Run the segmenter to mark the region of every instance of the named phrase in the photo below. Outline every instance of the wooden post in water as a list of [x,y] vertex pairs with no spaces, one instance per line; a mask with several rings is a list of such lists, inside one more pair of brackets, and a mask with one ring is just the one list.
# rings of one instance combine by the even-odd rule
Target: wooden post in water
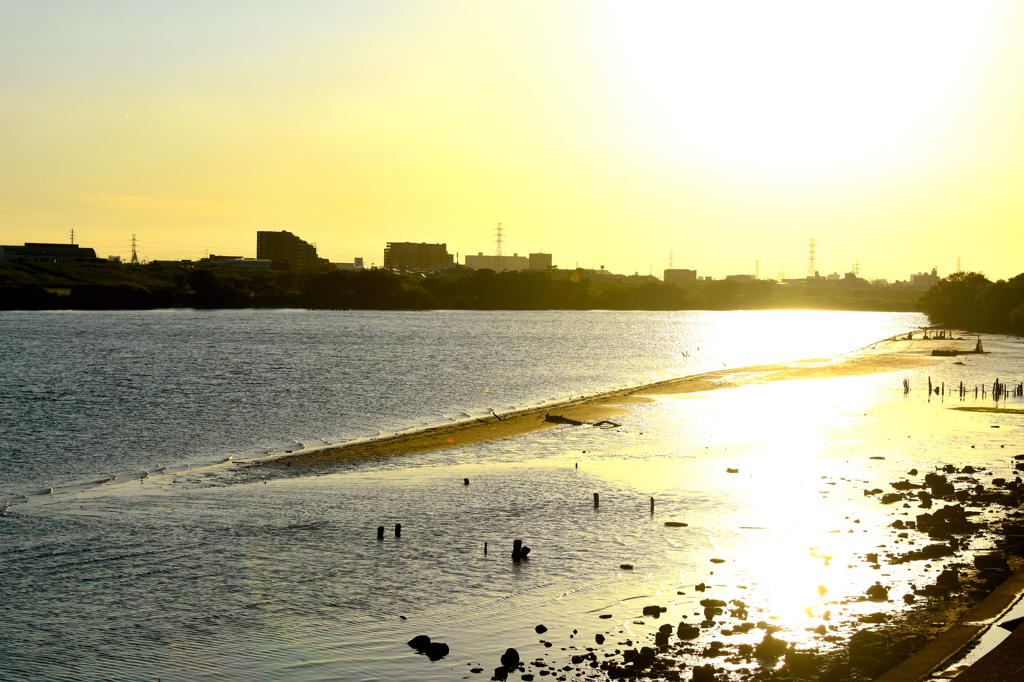
[[402,527],[400,523],[399,523],[395,525],[394,532],[396,538],[400,538],[401,536],[401,531]]
[[484,554],[486,557],[488,550],[488,544],[485,540],[484,547]]
[[384,526],[379,526],[377,530],[377,539],[382,541],[384,538]]
[[650,514],[653,516],[655,512],[655,501],[654,496],[650,497]]
[[594,494],[593,492],[593,504],[595,509],[599,508],[599,493],[595,492]]

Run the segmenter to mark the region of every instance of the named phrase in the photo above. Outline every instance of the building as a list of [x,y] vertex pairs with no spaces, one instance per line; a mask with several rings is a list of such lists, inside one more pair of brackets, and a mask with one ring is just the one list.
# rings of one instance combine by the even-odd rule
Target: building
[[318,257],[315,246],[309,244],[295,235],[287,231],[257,231],[257,260],[269,260],[276,266],[286,262],[289,270],[300,270],[328,264],[328,260]]
[[930,274],[926,273],[911,274],[910,278],[911,287],[928,288],[938,283],[940,278],[937,274],[937,269],[934,267]]
[[[465,258],[465,265],[470,268],[475,270],[488,269],[498,272],[505,271],[518,271],[531,269],[531,262],[530,258],[524,257],[519,257],[517,253],[510,256],[503,256],[485,255],[481,252],[475,256],[467,255]],[[550,263],[550,255],[548,255],[548,260]]]
[[195,265],[206,266],[226,267],[244,269],[271,269],[272,263],[270,259],[260,259],[246,258],[239,256],[219,256],[211,254],[208,258],[199,260]]
[[529,261],[528,269],[532,270],[549,270],[553,268],[552,261],[552,255],[543,253],[532,253],[528,255]]
[[448,253],[446,244],[409,243],[405,242],[387,242],[384,254],[384,268],[396,270],[428,270],[448,268],[454,264],[454,256]]
[[0,262],[19,260],[41,262],[89,262],[98,260],[94,248],[83,248],[73,244],[33,243],[26,243],[22,246],[16,246],[8,245],[0,246]]
[[696,270],[686,269],[666,269],[664,272],[664,282],[680,284],[687,283],[695,283],[697,280],[697,274]]

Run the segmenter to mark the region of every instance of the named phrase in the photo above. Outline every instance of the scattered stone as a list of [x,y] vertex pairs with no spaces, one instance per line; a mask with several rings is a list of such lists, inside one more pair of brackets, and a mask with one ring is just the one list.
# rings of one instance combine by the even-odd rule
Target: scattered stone
[[960,588],[959,573],[957,569],[952,567],[944,570],[942,572],[936,580],[936,587],[947,590],[954,590]]
[[540,624],[535,627],[535,631],[539,634],[543,634],[547,631],[547,627],[542,624]]
[[603,634],[599,633],[595,635],[595,641],[598,645],[602,645],[603,644],[605,640],[605,636]]
[[649,605],[642,608],[643,615],[652,617],[657,618],[664,612],[668,610],[666,607],[662,607],[657,605]]
[[888,589],[877,582],[867,589],[866,594],[869,600],[876,601],[888,601]]
[[672,521],[668,521],[663,524],[667,527],[687,527],[688,525],[687,523],[681,522]]
[[725,563],[725,559],[715,558],[711,558],[710,561],[711,563],[722,564],[720,563]]
[[782,640],[776,639],[771,632],[767,632],[761,642],[754,648],[754,654],[756,658],[764,660],[775,660],[785,655],[790,645]]
[[715,682],[716,669],[710,664],[705,664],[704,666],[693,667],[692,682]]
[[620,564],[620,569],[625,570],[631,570],[634,568],[632,564],[624,563],[625,564]]
[[677,638],[685,640],[691,640],[697,638],[700,633],[700,629],[696,626],[684,622],[680,622],[677,629]]

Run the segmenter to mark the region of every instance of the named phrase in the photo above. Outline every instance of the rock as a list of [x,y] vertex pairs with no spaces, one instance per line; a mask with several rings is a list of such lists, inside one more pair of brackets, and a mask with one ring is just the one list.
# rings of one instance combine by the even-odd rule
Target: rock
[[423,635],[417,635],[406,643],[413,648],[419,650],[424,650],[431,642],[429,636]]
[[725,601],[717,599],[705,599],[700,601],[700,605],[706,607],[716,607],[723,608],[727,607],[727,603]]
[[888,588],[876,583],[867,589],[866,594],[869,599],[873,601],[884,601],[888,600]]
[[720,563],[725,563],[725,559],[715,558],[711,558],[710,561],[711,563],[722,564]]
[[547,630],[547,628],[542,624],[535,626],[535,631],[539,634],[544,634]]
[[819,597],[823,597],[828,591],[828,589],[822,585],[818,585],[817,589],[817,593]]
[[947,590],[952,590],[960,588],[959,573],[956,568],[947,568],[940,574],[936,581],[936,587]]
[[705,584],[703,582],[695,586],[695,590],[700,592],[704,592],[706,588]]
[[975,557],[974,562],[974,566],[980,570],[991,569],[995,569],[1001,571],[1009,571],[1009,566],[1004,556],[996,553],[980,554]]
[[620,564],[620,569],[625,570],[631,570],[634,568],[632,564],[624,563],[625,564]]
[[430,660],[434,661],[442,659],[449,654],[449,648],[447,644],[439,642],[431,642],[423,652]]
[[966,465],[968,466],[964,466],[961,470],[961,473],[966,474],[972,474],[976,473],[976,470],[970,465]]
[[663,524],[667,527],[687,527],[688,524],[683,522],[667,521]]
[[700,634],[700,629],[696,626],[684,622],[680,622],[677,629],[677,638],[685,640],[691,640],[697,638]]
[[878,557],[878,553],[866,553],[865,557],[868,562],[874,564],[879,564]]
[[650,605],[643,607],[642,612],[644,616],[649,616],[659,618],[661,613],[667,611],[667,608],[656,605]]
[[788,650],[789,645],[785,641],[777,639],[768,631],[760,643],[754,648],[754,654],[756,658],[764,660],[775,660],[785,655]]
[[706,665],[694,667],[692,674],[692,682],[715,682],[716,669],[710,664],[706,664]]
[[495,680],[502,681],[507,680],[509,675],[509,671],[503,667],[499,667],[494,670],[494,673],[491,680]]
[[517,650],[513,648],[508,648],[505,653],[501,656],[500,661],[504,667],[510,671],[518,668],[520,661],[520,656]]
[[881,502],[884,504],[890,504],[904,499],[902,493],[887,493],[881,496]]
[[598,645],[602,645],[603,644],[605,640],[605,636],[599,633],[595,635],[595,641]]
[[669,643],[669,639],[670,633],[660,631],[655,634],[655,645],[659,647],[667,647]]

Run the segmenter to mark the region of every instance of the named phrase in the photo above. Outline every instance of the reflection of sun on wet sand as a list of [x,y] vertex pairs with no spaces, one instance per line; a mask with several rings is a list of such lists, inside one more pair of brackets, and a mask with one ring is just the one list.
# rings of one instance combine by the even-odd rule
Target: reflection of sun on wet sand
[[862,351],[831,359],[814,359],[788,363],[719,370],[699,375],[674,379],[567,400],[560,403],[489,416],[447,425],[301,452],[269,460],[266,464],[290,466],[322,465],[334,463],[349,463],[422,453],[514,437],[559,425],[545,419],[550,414],[580,421],[607,419],[625,411],[624,405],[649,400],[650,396],[693,393],[767,382],[845,377],[905,370],[937,363],[938,359],[925,355],[928,351],[900,351]]
[[[931,671],[962,649],[1018,596],[1023,574],[1014,576],[983,601],[979,601],[1018,567],[1009,526],[994,510],[1011,510],[1016,503],[1017,487],[1012,478],[983,481],[984,467],[963,466],[951,452],[924,453],[926,446],[919,451],[921,471],[908,471],[909,478],[892,484],[891,474],[862,463],[851,470],[868,481],[840,479],[883,509],[881,525],[874,531],[893,538],[885,544],[857,548],[853,555],[867,559],[889,590],[877,585],[860,594],[867,584],[836,588],[831,624],[820,624],[821,642],[801,636],[793,622],[783,627],[750,623],[751,631],[766,630],[760,646],[731,641],[709,653],[702,640],[747,633],[746,624],[722,625],[726,617],[689,627],[702,642],[662,634],[669,644],[654,644],[647,654],[607,658],[600,667],[613,677],[640,672],[638,662],[674,667],[720,664],[714,656],[733,656],[733,665],[751,665],[750,650],[759,659],[767,655],[773,663],[732,670],[741,679],[765,679],[775,664],[798,680],[829,673],[836,679],[871,679],[904,660],[885,680],[919,679],[919,670]],[[901,371],[909,373],[940,364],[948,374],[952,361],[930,356],[937,344],[888,343],[833,359],[814,359],[775,365],[725,369],[501,415],[317,451],[300,452],[265,464],[320,465],[386,458],[517,436],[558,425],[545,419],[549,414],[580,421],[613,420],[633,403],[653,402],[658,397],[736,388],[739,401],[750,400],[751,391],[769,392],[791,407],[805,389],[797,384],[790,393],[766,386],[774,382],[851,377],[892,372],[892,393],[900,395]],[[948,423],[949,408],[960,409],[956,402],[890,400],[884,397],[872,407],[872,428],[862,434],[860,453],[885,454],[883,442],[929,437],[933,429],[959,432],[960,427]],[[802,462],[790,458],[784,468],[765,464],[755,490],[774,491],[771,472],[791,478]],[[799,592],[808,580],[786,581],[765,566],[760,594],[770,594],[772,582],[780,582],[784,594]],[[994,568],[971,562],[972,553],[986,554],[992,544],[1005,549],[1009,562]],[[878,613],[869,613],[858,606],[864,600],[890,603]],[[908,590],[896,576],[896,571],[909,571],[915,576]],[[990,413],[992,407],[968,405],[962,412]],[[791,562],[784,565],[784,575],[798,576],[798,567]],[[776,513],[787,501],[773,499],[768,507]],[[1019,412],[1011,407],[997,410],[1013,420]],[[980,379],[980,366],[962,370],[968,375]],[[796,540],[792,552],[778,551],[785,556],[800,557]],[[650,643],[638,630],[636,648]],[[993,511],[984,517],[974,517],[975,509]],[[651,679],[676,679],[643,672]],[[875,485],[896,490],[887,494]],[[745,597],[746,592],[721,597]],[[907,656],[927,644],[916,656]]]

